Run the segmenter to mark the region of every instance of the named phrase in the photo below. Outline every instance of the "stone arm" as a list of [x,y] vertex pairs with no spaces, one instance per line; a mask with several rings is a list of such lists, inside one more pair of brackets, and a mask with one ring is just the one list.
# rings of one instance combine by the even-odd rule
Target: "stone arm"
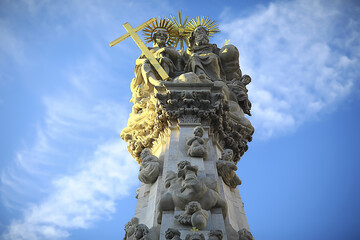
[[194,137],[192,138],[187,141],[187,145],[190,146],[191,146],[191,144],[197,139]]
[[191,146],[191,145],[195,140],[199,142],[201,144],[205,144],[205,142],[202,138],[198,137],[195,137],[191,138],[191,139],[187,141],[187,145]]
[[228,162],[226,163],[229,167],[230,165],[230,168],[234,171],[235,171],[239,168],[232,162]]
[[212,44],[213,46],[213,53],[217,55],[221,54],[220,53],[220,50],[217,46],[216,44]]
[[168,54],[171,59],[179,59],[180,57],[180,55],[178,51],[173,47],[168,47],[164,48],[164,51]]

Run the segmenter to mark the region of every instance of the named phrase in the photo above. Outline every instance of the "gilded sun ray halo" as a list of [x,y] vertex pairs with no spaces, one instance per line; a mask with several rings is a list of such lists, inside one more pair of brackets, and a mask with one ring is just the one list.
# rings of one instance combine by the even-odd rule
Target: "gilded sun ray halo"
[[215,21],[216,20],[212,20],[208,17],[200,16],[202,17],[196,17],[196,19],[192,19],[189,23],[188,26],[190,32],[194,31],[197,27],[201,26],[205,27],[208,31],[209,37],[212,37],[215,33],[219,32],[218,25]]
[[153,35],[155,31],[155,30],[160,29],[164,30],[167,32],[168,36],[168,38],[166,42],[167,46],[172,46],[174,43],[176,39],[174,36],[174,26],[170,20],[166,17],[158,17],[154,22],[143,29],[143,34],[145,39],[145,43],[149,43],[153,41]]
[[184,50],[184,42],[186,46],[189,47],[189,43],[188,38],[190,34],[190,30],[188,26],[188,25],[190,21],[188,21],[188,16],[185,17],[183,21],[183,18],[180,10],[178,14],[178,19],[177,19],[173,16],[171,16],[169,20],[170,20],[174,27],[174,31],[173,32],[175,40],[174,45],[175,49],[180,42],[180,49],[183,50]]

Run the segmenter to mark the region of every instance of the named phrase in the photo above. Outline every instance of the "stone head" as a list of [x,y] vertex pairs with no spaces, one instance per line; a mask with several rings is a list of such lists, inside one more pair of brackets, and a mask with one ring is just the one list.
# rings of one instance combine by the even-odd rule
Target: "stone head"
[[192,32],[189,40],[191,41],[189,42],[194,42],[194,44],[198,46],[203,45],[205,45],[209,43],[209,40],[208,31],[205,27],[201,26],[200,26],[196,28],[194,28],[196,29]]
[[187,166],[192,164],[188,161],[184,160],[185,161],[182,161],[177,164],[178,170],[183,169]]
[[165,47],[167,41],[169,36],[166,30],[164,29],[155,29],[152,36],[153,41],[154,45],[158,45],[160,47]]
[[225,149],[221,154],[221,159],[225,161],[232,161],[233,159],[233,150],[231,149]]
[[189,213],[187,214],[192,214],[202,209],[200,203],[196,201],[191,201],[193,202],[190,202],[186,205],[185,210],[185,212]]
[[194,128],[194,132],[193,132],[195,136],[202,137],[204,133],[204,129],[200,126],[198,126]]
[[195,233],[191,233],[186,236],[185,240],[205,240],[205,238],[203,234],[201,233],[193,232]]
[[138,224],[135,229],[135,239],[139,239],[143,237],[149,233],[149,230],[147,226],[143,224]]
[[238,232],[239,236],[239,240],[254,240],[254,238],[251,233],[250,231],[245,228],[241,229]]
[[152,155],[151,151],[147,148],[144,148],[141,153],[140,156],[141,159],[145,158],[147,156]]
[[211,230],[209,234],[209,238],[207,239],[212,240],[222,240],[223,238],[223,234],[221,230]]
[[139,223],[139,219],[137,217],[133,217],[130,222],[131,222],[132,225],[138,224]]
[[241,81],[246,85],[250,83],[251,81],[251,77],[249,75],[246,75],[242,76],[242,77]]
[[165,238],[167,239],[171,239],[175,237],[175,236],[179,236],[179,238],[181,234],[179,230],[172,228],[168,228],[165,233]]

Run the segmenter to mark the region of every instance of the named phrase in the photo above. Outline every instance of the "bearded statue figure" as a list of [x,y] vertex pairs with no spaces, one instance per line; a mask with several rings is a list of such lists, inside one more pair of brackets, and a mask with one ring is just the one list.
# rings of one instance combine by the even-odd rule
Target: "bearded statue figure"
[[209,40],[208,31],[205,27],[199,26],[190,34],[189,41],[190,45],[185,56],[187,58],[186,61],[185,72],[194,72],[199,78],[203,80],[216,81],[225,81],[225,76],[224,72],[220,63],[219,53],[219,49],[216,44],[209,44]]

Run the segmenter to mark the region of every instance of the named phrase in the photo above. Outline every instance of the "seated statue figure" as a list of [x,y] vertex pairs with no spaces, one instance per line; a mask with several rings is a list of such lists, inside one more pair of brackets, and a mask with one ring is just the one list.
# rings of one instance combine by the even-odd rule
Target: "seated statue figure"
[[146,184],[150,184],[154,183],[157,179],[159,175],[160,171],[160,165],[159,161],[157,157],[153,155],[149,149],[145,148],[146,149],[143,149],[140,155],[140,157],[142,161],[139,172],[138,177],[140,181]]
[[189,41],[190,45],[185,56],[187,58],[186,61],[185,72],[193,72],[198,75],[200,79],[206,79],[210,81],[225,81],[225,76],[224,72],[220,63],[219,52],[219,48],[214,44],[209,44],[209,39],[207,27],[199,26],[190,34]]
[[[143,54],[136,60],[135,73],[135,77],[132,81],[130,86],[133,94],[131,101],[134,105],[132,113],[130,114],[127,127],[122,130],[121,135],[122,139],[129,143],[128,149],[134,158],[140,163],[140,154],[143,148],[151,148],[156,136],[158,136],[161,130],[155,124],[157,115],[155,111],[156,105],[155,91],[154,86],[158,86],[162,84],[163,80],[147,58]],[[151,28],[149,39],[153,44],[153,46],[148,48],[149,50],[157,60],[170,78],[174,76],[177,68],[175,67],[180,57],[178,52],[174,47],[168,46],[170,37],[171,29],[161,26],[162,20],[160,20],[156,28]]]
[[[157,29],[154,29],[153,34],[152,32],[153,47],[149,47],[149,51],[153,54],[165,71],[171,77],[173,77],[177,71],[176,65],[180,57],[179,53],[174,47],[170,46],[166,46],[167,42],[169,38],[169,33],[165,30],[161,28]],[[131,89],[135,88],[138,85],[144,85],[147,90],[152,92],[154,88],[152,87],[161,85],[162,80],[155,69],[148,60],[143,53],[136,61],[135,74],[136,77],[131,84]]]
[[199,203],[202,209],[207,210],[214,208],[221,208],[224,219],[227,214],[227,202],[221,198],[217,190],[217,183],[214,184],[206,177],[199,179],[197,175],[198,170],[198,166],[192,166],[190,162],[186,161],[181,161],[178,165],[178,172],[177,174],[172,171],[168,171],[165,177],[165,184],[166,190],[162,194],[160,199],[157,205],[157,209],[156,213],[157,217],[157,222],[160,224],[162,220],[162,215],[163,211],[171,211],[176,208],[184,210],[188,203],[195,201]]
[[237,170],[237,167],[233,161],[233,151],[230,149],[225,149],[222,153],[221,157],[216,163],[217,168],[219,176],[221,176],[225,184],[232,188],[236,188],[237,186],[241,184],[241,182],[240,178],[236,175],[235,171]]
[[184,213],[175,216],[176,219],[180,224],[185,225],[189,225],[194,227],[200,230],[202,230],[206,227],[207,223],[207,220],[209,216],[207,212],[201,208],[201,206],[197,201],[194,201],[190,202],[186,205]]
[[207,152],[207,148],[205,144],[205,140],[202,137],[204,133],[204,129],[200,126],[194,128],[194,137],[193,137],[187,141],[187,145],[190,146],[188,150],[188,155],[192,157],[206,157]]

